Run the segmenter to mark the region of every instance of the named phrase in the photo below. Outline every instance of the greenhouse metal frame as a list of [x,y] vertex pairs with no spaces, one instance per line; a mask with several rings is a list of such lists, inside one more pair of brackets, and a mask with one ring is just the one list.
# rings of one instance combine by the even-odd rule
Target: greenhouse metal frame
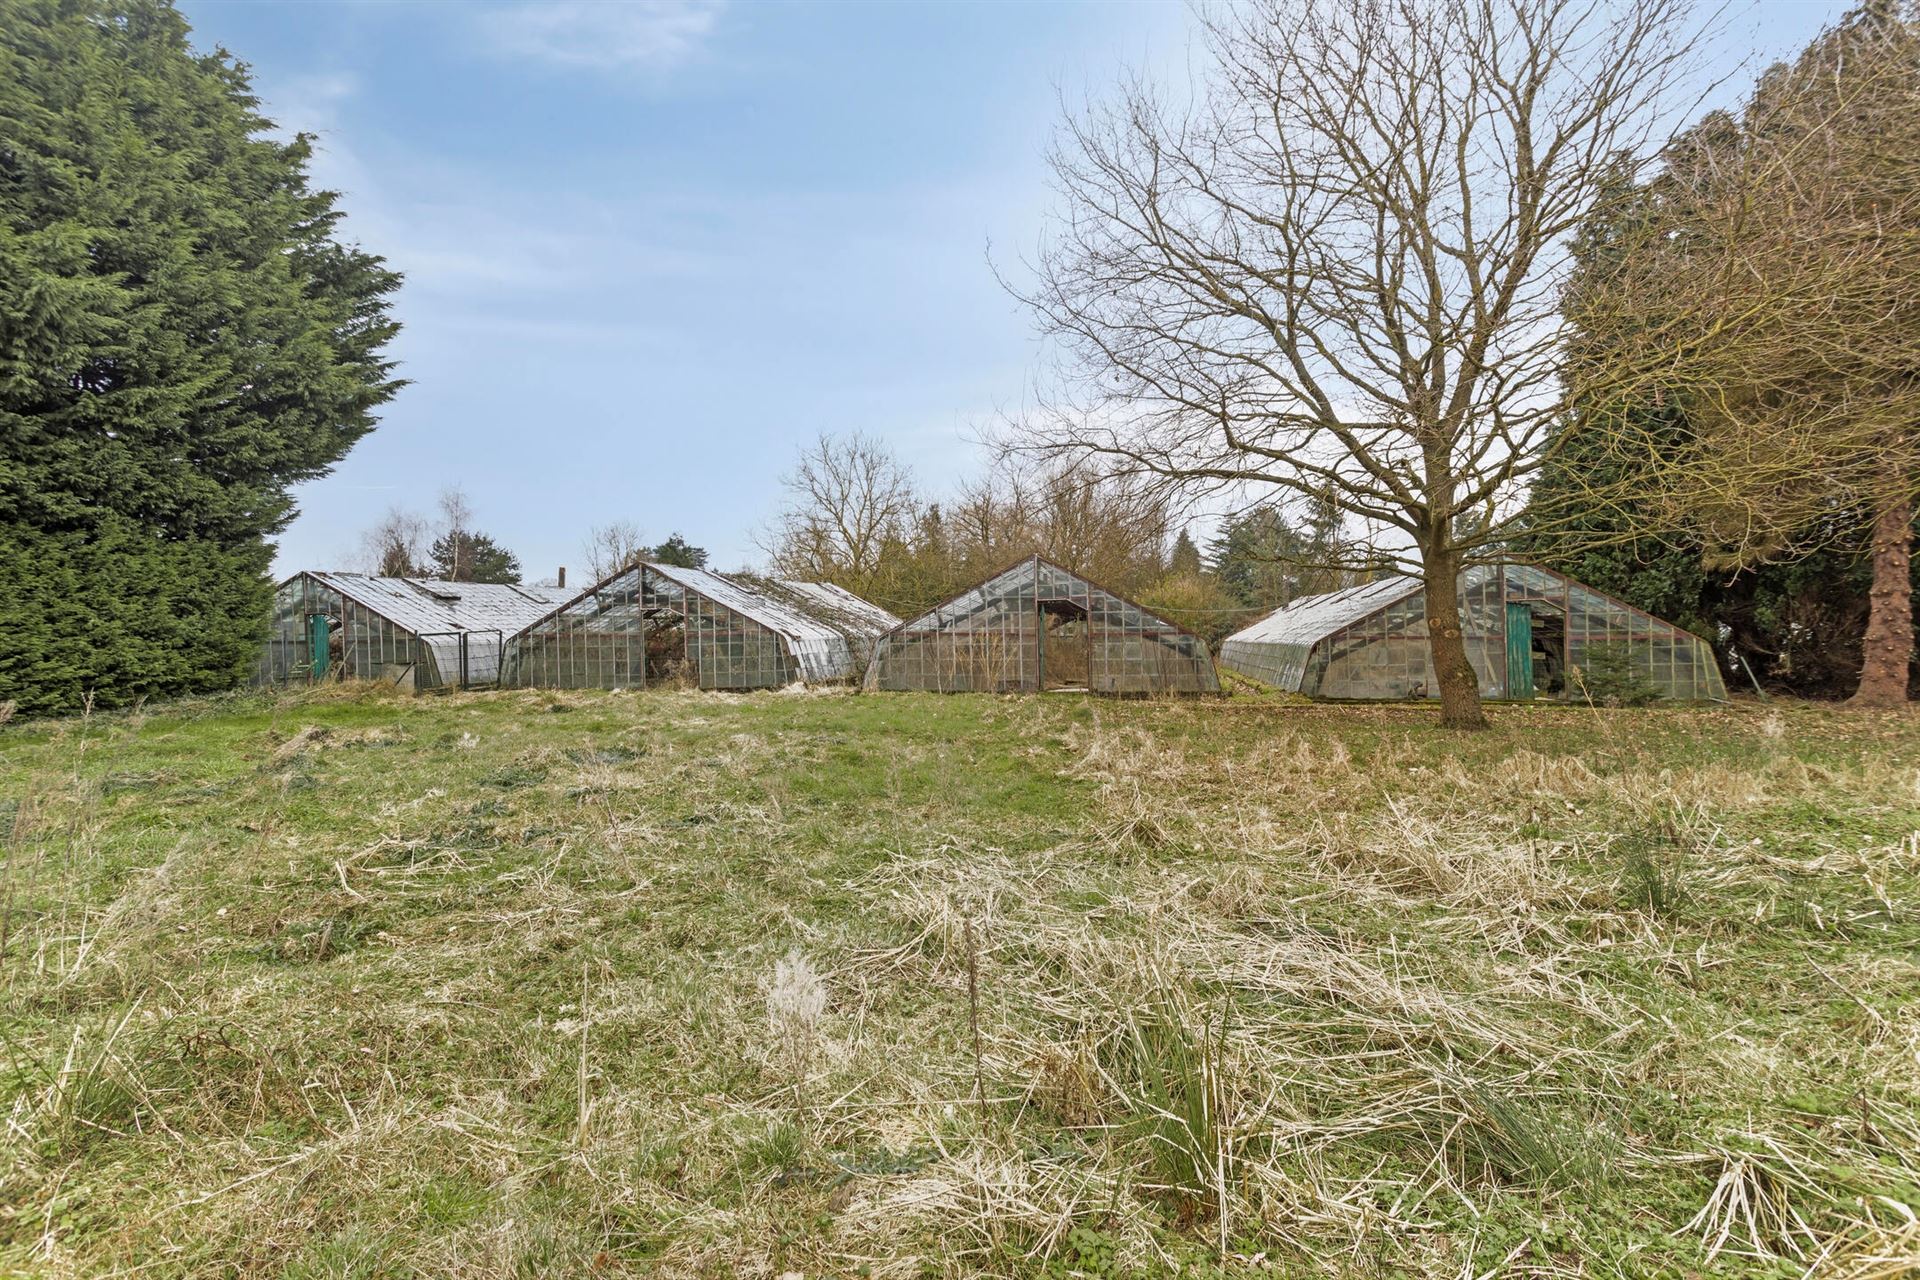
[[883,636],[868,667],[864,683],[868,690],[955,692],[1026,692],[1079,688],[1106,694],[1211,693],[1219,691],[1218,676],[1201,637],[1037,554],[1022,560]]
[[276,589],[273,614],[254,681],[260,685],[340,679],[375,679],[418,690],[476,687],[498,683],[504,640],[569,595],[555,588],[305,570],[284,581]]
[[740,690],[850,681],[858,677],[877,637],[899,623],[892,614],[835,585],[736,575],[643,562],[609,576],[522,629],[508,640],[505,683],[522,688],[643,688],[653,684],[692,683],[703,689]]
[[[1626,662],[1661,697],[1686,701],[1726,701],[1726,686],[1708,641],[1553,570],[1527,564],[1478,565],[1462,575],[1460,601],[1466,652],[1485,697],[1529,700],[1539,697],[1578,699],[1587,689],[1582,674],[1602,652],[1597,646],[1618,646]],[[1414,577],[1394,575],[1343,590],[1295,601],[1228,638],[1221,645],[1220,666],[1282,689],[1335,699],[1388,700],[1439,696],[1432,668],[1422,583]]]

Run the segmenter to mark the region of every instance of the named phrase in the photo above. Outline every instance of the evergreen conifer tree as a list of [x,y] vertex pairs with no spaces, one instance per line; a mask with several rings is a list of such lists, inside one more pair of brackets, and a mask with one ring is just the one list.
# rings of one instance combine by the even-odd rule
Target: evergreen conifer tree
[[397,330],[386,301],[400,280],[380,259],[342,241],[334,194],[307,186],[310,138],[272,139],[242,66],[225,53],[196,54],[184,18],[163,0],[0,0],[0,697],[36,712],[231,687],[256,657],[270,601],[271,538],[293,515],[290,486],[323,474],[374,424],[374,410],[400,387],[383,352]]

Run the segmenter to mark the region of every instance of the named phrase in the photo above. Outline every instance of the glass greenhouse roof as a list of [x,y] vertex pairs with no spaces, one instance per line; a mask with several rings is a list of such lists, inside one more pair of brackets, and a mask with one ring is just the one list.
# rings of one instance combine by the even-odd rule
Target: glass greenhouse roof
[[[1627,679],[1654,696],[1687,700],[1726,700],[1726,689],[1712,647],[1704,639],[1544,567],[1513,563],[1475,566],[1461,576],[1460,608],[1465,648],[1483,694],[1496,698],[1595,697],[1598,686]],[[1398,699],[1437,696],[1425,612],[1424,586],[1417,578],[1398,575],[1294,602],[1228,637],[1221,646],[1220,665],[1281,688],[1327,698]]]
[[866,672],[865,687],[876,690],[975,691],[1011,692],[1079,688],[1104,693],[1217,692],[1218,679],[1205,644],[1199,637],[1045,558],[1032,555],[882,637]]
[[525,628],[511,641],[506,682],[547,687],[626,687],[661,680],[688,679],[704,688],[735,689],[778,687],[793,682],[821,683],[856,678],[876,638],[899,623],[893,615],[837,586],[713,572],[644,561],[595,584]]
[[462,582],[406,577],[387,577],[344,572],[310,571],[306,576],[417,635],[464,631],[496,631],[511,634],[570,598],[571,591],[550,587]]

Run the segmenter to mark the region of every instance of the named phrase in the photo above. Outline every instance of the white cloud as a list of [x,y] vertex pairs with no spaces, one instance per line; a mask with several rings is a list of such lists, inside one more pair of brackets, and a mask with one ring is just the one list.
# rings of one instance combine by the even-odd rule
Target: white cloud
[[689,59],[714,29],[726,0],[546,0],[484,11],[479,17],[485,34],[499,52],[530,56],[561,65],[605,70],[628,69],[655,72],[666,70]]
[[290,75],[277,80],[269,93],[256,87],[264,96],[262,111],[275,125],[274,133],[286,139],[300,132],[325,133],[337,127],[344,104],[359,92],[359,83],[353,75],[346,73],[308,73]]

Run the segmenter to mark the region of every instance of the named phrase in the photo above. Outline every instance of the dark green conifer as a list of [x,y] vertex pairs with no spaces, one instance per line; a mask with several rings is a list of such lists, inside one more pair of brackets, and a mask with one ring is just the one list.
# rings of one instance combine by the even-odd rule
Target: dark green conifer
[[195,53],[184,18],[162,0],[0,0],[0,696],[33,713],[73,709],[90,693],[100,706],[232,686],[253,660],[269,606],[270,538],[292,518],[291,486],[324,474],[375,423],[374,410],[401,386],[383,353],[398,328],[387,307],[400,278],[378,258],[342,240],[335,194],[308,187],[309,139],[275,140],[257,109],[245,68],[225,52]]

